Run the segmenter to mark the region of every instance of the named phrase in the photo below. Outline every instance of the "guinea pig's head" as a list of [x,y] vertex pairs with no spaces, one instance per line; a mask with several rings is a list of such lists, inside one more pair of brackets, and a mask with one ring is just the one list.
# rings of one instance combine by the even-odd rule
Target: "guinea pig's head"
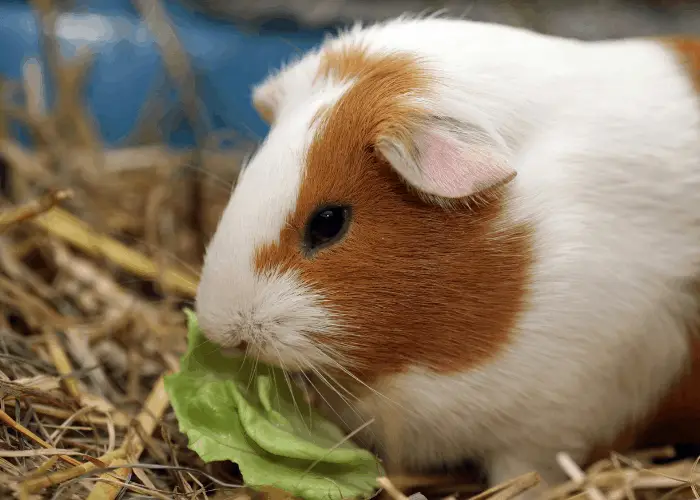
[[245,348],[249,355],[291,370],[322,369],[350,373],[364,381],[414,368],[443,372],[467,370],[492,357],[507,345],[523,305],[530,260],[529,230],[508,215],[514,176],[506,146],[486,122],[459,116],[444,97],[449,88],[424,60],[409,54],[376,55],[363,48],[326,46],[267,79],[254,90],[254,104],[271,126],[268,136],[244,169],[207,251],[196,303],[200,323],[208,339],[225,347]]

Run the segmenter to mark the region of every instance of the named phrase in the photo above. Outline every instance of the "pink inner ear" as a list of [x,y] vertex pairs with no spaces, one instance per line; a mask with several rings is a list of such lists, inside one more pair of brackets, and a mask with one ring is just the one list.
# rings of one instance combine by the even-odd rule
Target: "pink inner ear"
[[515,173],[500,156],[496,150],[497,145],[479,144],[465,144],[445,131],[433,130],[426,134],[418,145],[420,153],[420,168],[425,190],[441,196],[453,198],[463,197],[471,195],[505,181]]

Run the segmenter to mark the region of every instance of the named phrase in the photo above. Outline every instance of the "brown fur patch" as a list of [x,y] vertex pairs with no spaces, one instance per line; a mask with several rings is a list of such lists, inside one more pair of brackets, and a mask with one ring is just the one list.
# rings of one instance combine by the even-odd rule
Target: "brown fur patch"
[[330,106],[325,105],[321,105],[314,115],[310,123],[310,128],[318,127],[322,119],[326,116]]
[[[381,65],[378,58],[370,56],[367,50],[361,46],[356,46],[346,45],[339,49],[333,50],[326,50],[322,53],[318,73],[317,71],[316,80],[323,79],[338,81],[345,81],[351,78],[365,74]],[[403,62],[413,67],[415,62],[409,57],[403,56],[397,57],[385,57],[380,59],[383,61],[401,64]],[[412,76],[420,74],[417,70]]]
[[680,55],[681,59],[689,74],[698,92],[700,93],[700,38],[695,37],[679,38],[667,38],[663,40],[666,45],[671,47],[676,53]]
[[[531,258],[530,228],[508,224],[502,220],[502,203],[497,195],[472,206],[449,210],[423,200],[408,188],[387,162],[373,151],[378,137],[386,133],[407,140],[421,114],[396,96],[428,92],[430,78],[411,57],[400,55],[373,57],[361,50],[349,50],[325,53],[318,78],[346,79],[351,76],[356,83],[337,103],[323,114],[321,125],[306,157],[306,168],[296,207],[280,236],[280,243],[258,249],[256,266],[260,273],[278,268],[299,270],[302,279],[327,299],[325,305],[339,317],[344,331],[338,336],[319,337],[319,341],[330,346],[351,361],[353,373],[366,381],[416,365],[440,372],[461,372],[493,358],[508,342],[517,317],[524,305]],[[302,252],[302,239],[308,216],[320,205],[327,203],[349,204],[352,208],[352,221],[344,240],[309,257]]]

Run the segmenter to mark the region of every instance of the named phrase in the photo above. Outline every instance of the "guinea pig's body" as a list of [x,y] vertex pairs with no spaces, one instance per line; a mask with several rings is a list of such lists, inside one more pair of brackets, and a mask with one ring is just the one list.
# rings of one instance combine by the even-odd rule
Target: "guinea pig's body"
[[406,18],[341,34],[269,78],[254,91],[255,104],[273,128],[241,177],[208,250],[197,301],[199,320],[209,339],[230,347],[245,341],[249,355],[307,373],[329,415],[351,430],[373,419],[359,436],[377,449],[393,469],[421,470],[474,457],[483,461],[492,484],[535,469],[551,482],[560,478],[554,455],[563,450],[582,463],[654,414],[688,367],[694,333],[700,314],[700,169],[700,42],[691,40],[631,40],[590,43],[545,36],[518,29],[459,20]]

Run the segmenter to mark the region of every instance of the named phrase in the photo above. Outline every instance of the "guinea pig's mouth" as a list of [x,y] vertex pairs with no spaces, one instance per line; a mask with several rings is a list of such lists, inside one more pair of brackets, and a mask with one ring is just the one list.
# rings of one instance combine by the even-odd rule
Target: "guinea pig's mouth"
[[282,364],[280,359],[270,359],[262,352],[259,357],[251,353],[251,346],[246,343],[233,347],[229,346],[220,348],[220,352],[225,356],[231,358],[237,358],[244,357],[253,360],[258,359],[266,363],[283,369],[289,376],[288,383],[292,383],[301,390],[305,401],[309,404],[313,405],[317,403],[316,390],[310,378],[312,373],[307,366],[305,371],[299,366],[293,366],[289,367]]
[[309,366],[289,358],[285,359],[277,352],[279,348],[276,349],[268,343],[262,345],[246,342],[242,342],[234,346],[221,346],[220,350],[223,355],[230,358],[238,358],[243,357],[251,360],[255,362],[260,362],[277,367],[288,373],[301,375],[306,374],[310,370]]

